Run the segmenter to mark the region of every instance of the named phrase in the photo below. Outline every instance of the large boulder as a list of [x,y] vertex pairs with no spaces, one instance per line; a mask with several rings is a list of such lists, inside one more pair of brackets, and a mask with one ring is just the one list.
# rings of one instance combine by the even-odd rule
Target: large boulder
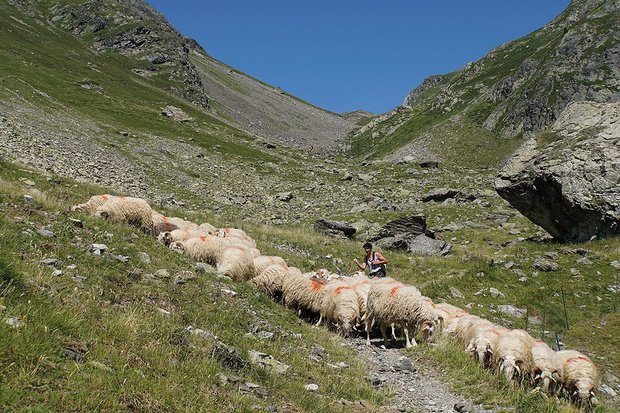
[[327,233],[328,235],[339,236],[343,235],[350,238],[355,234],[356,230],[351,224],[345,222],[326,220],[328,219],[320,219],[314,222],[314,228],[315,230]]
[[394,237],[403,238],[413,238],[421,234],[427,233],[427,223],[424,215],[414,215],[411,216],[400,218],[390,222],[384,225],[376,236],[372,237],[369,241],[376,241],[383,238]]
[[575,102],[565,109],[550,131],[531,140],[511,159],[495,180],[495,186],[499,195],[532,221],[542,227],[558,240],[564,242],[583,242],[595,237],[601,238],[620,235],[620,103]]

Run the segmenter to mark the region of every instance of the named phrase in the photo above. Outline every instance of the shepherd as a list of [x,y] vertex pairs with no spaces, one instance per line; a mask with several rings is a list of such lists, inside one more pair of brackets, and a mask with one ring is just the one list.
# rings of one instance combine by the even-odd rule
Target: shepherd
[[372,244],[367,242],[362,246],[366,254],[362,263],[361,263],[356,259],[352,260],[359,268],[360,270],[364,270],[369,269],[369,278],[382,277],[386,277],[387,262],[386,258],[380,253],[372,250]]

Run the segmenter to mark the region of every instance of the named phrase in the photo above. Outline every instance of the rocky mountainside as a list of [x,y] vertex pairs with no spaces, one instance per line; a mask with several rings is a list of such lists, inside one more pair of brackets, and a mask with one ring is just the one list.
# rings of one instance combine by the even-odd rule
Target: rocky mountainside
[[573,0],[566,10],[546,26],[524,37],[500,46],[478,61],[469,64],[454,73],[430,77],[406,97],[402,106],[355,133],[351,146],[353,154],[368,153],[371,157],[384,156],[400,159],[409,156],[415,159],[434,159],[452,163],[496,166],[510,154],[523,140],[544,130],[558,119],[563,109],[572,101],[617,102],[620,98],[620,33],[617,29],[620,25],[620,4],[613,0]]
[[163,87],[197,106],[209,109],[211,113],[239,128],[267,140],[305,149],[333,149],[338,141],[354,128],[354,123],[334,113],[328,112],[295,98],[279,88],[271,86],[250,77],[212,58],[194,40],[184,37],[173,28],[165,18],[143,0],[103,1],[63,1],[50,2],[49,7],[37,2],[23,1],[11,1],[14,7],[40,18],[49,24],[69,31],[84,41],[96,52],[114,51],[129,57],[132,64],[130,70],[150,81],[161,82]]
[[495,183],[498,193],[526,216],[546,230],[558,240],[573,242],[583,242],[595,237],[602,238],[620,235],[620,141],[620,103],[606,103],[574,102],[565,109],[548,134],[538,140],[534,139],[514,156],[500,173]]

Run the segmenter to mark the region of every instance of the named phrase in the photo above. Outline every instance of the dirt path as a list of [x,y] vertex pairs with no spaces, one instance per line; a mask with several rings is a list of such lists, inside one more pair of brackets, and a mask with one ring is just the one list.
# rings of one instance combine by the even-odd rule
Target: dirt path
[[472,402],[450,390],[429,367],[417,365],[415,361],[405,356],[402,349],[396,348],[382,349],[380,345],[382,340],[374,339],[371,346],[367,346],[364,338],[356,337],[346,341],[359,355],[361,359],[366,360],[368,367],[368,378],[376,387],[388,387],[393,394],[391,401],[383,409],[389,412],[404,412],[413,411],[420,412],[441,413],[462,412],[490,413],[494,410],[485,410],[480,406],[474,406]]

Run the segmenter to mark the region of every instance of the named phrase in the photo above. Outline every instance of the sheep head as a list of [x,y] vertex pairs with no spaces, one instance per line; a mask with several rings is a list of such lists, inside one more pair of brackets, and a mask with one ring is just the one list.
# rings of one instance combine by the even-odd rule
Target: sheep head
[[172,241],[172,237],[171,232],[163,232],[158,236],[158,240],[162,242],[163,244],[167,246],[171,246]]
[[522,361],[517,359],[512,355],[508,355],[500,360],[499,366],[499,370],[508,380],[512,380],[516,381],[517,379],[521,378],[524,372],[522,371],[523,363]]
[[576,390],[572,393],[572,397],[575,401],[578,406],[582,408],[586,408],[590,407],[594,403],[598,403],[594,390],[594,386],[585,381],[580,381],[576,383]]
[[182,242],[178,241],[170,244],[170,248],[178,252],[183,253],[186,251],[185,245]]

